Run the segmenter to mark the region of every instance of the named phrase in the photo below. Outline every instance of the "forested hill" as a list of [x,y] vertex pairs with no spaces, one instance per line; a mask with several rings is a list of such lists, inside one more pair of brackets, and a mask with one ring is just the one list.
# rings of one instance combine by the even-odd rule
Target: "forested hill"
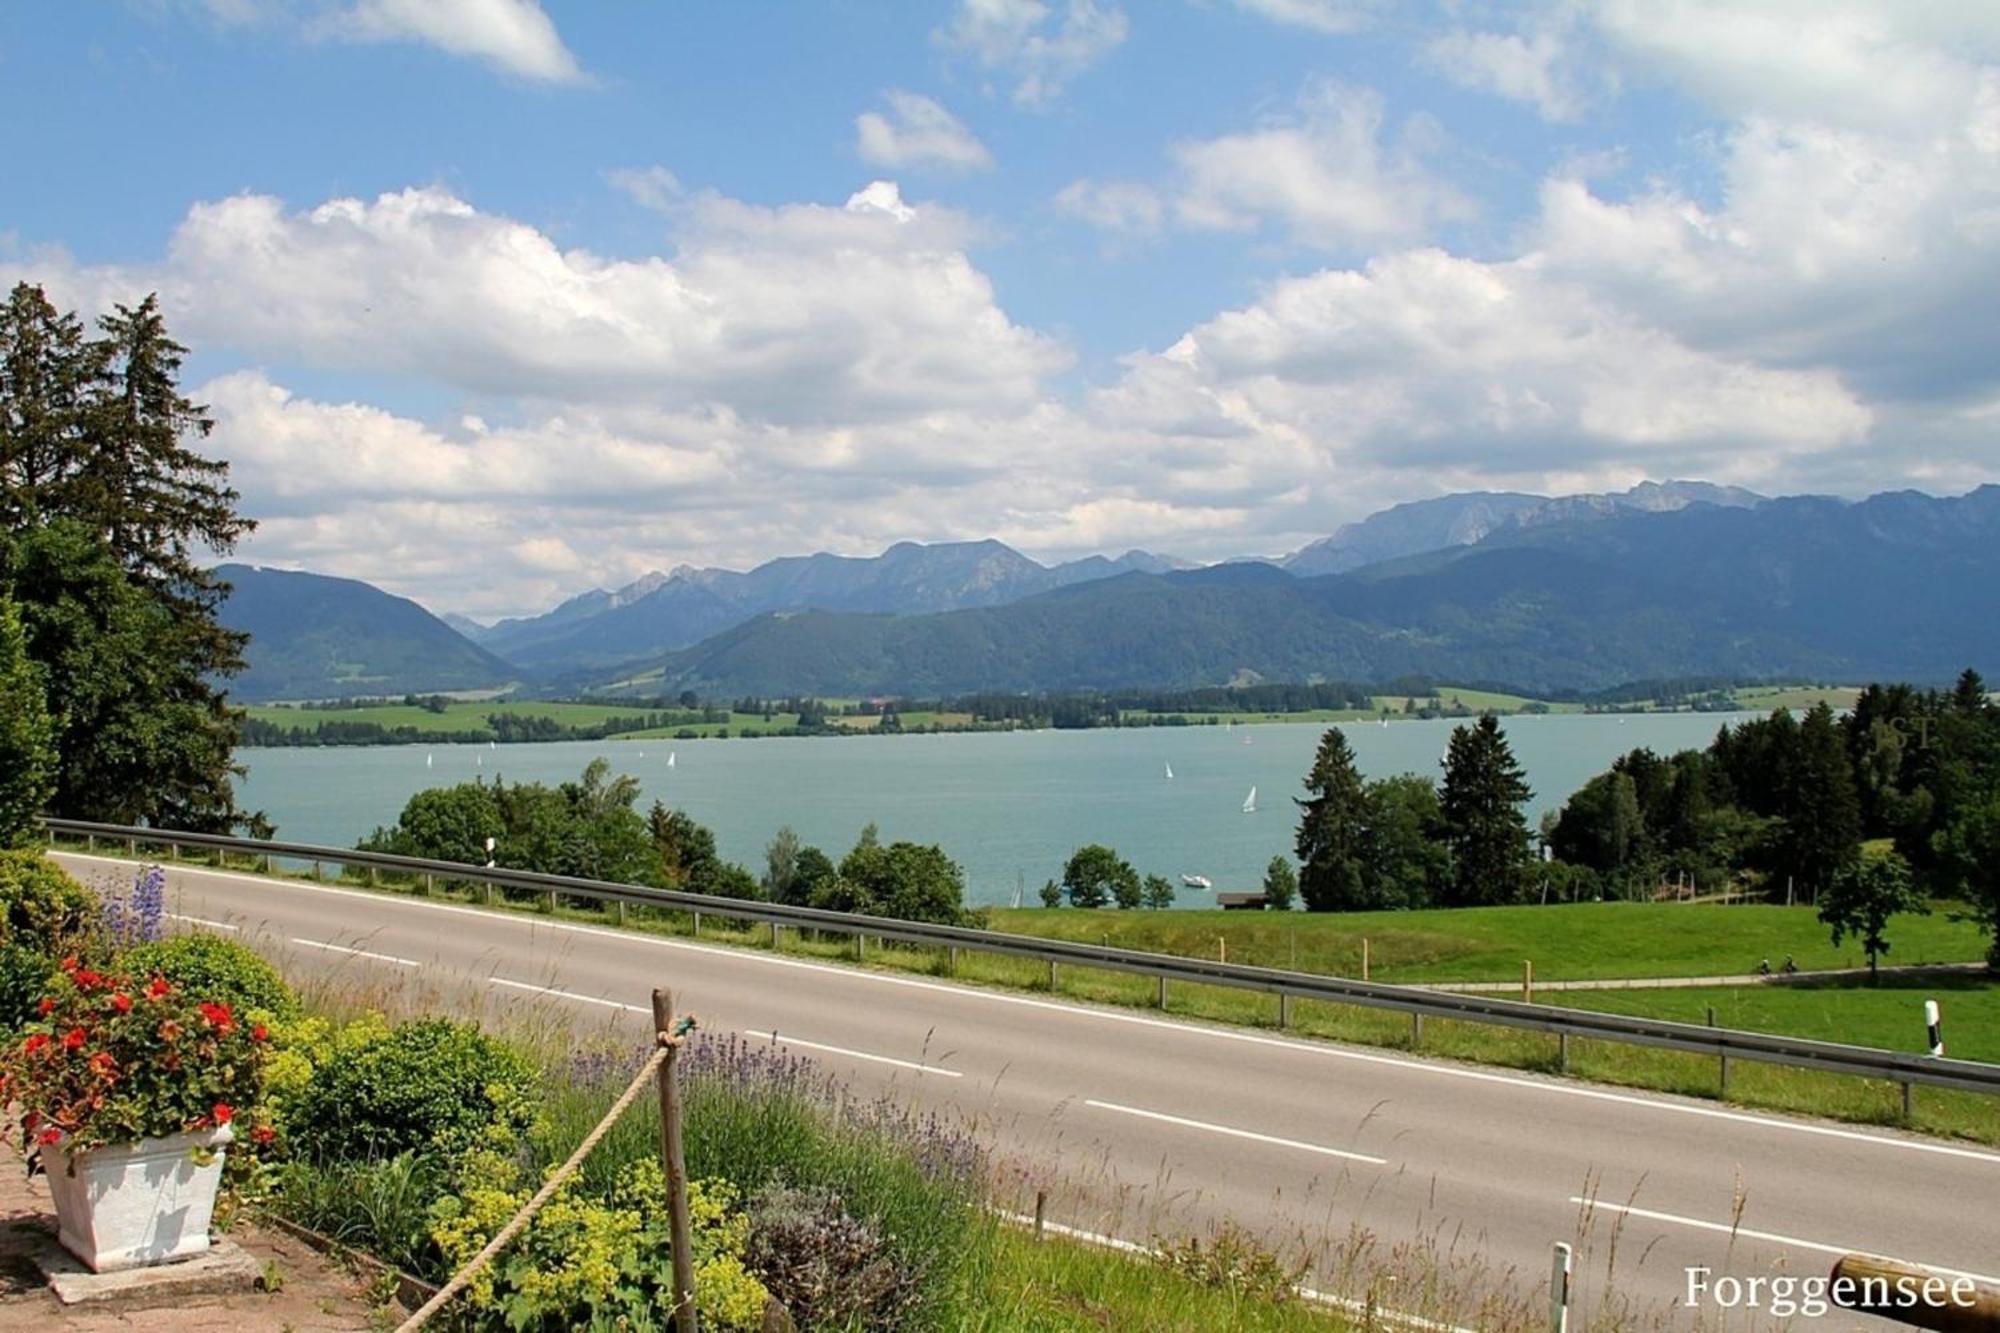
[[1301,579],[1255,563],[1160,575],[1133,573],[996,606],[919,617],[812,612],[761,617],[664,659],[645,686],[723,693],[863,695],[1207,685],[1238,679],[1385,679],[1405,674],[1508,682],[1529,691],[1594,688],[1671,675],[1949,678],[1967,663],[2000,659],[2000,486],[1950,499],[1890,493],[1856,504],[1806,497],[1739,509],[1704,505],[1502,531],[1477,544],[1334,576]]
[[219,615],[225,625],[248,632],[247,670],[229,681],[230,695],[239,700],[301,699],[481,688],[503,685],[519,676],[515,668],[474,644],[416,603],[355,580],[230,563],[215,572],[233,587]]

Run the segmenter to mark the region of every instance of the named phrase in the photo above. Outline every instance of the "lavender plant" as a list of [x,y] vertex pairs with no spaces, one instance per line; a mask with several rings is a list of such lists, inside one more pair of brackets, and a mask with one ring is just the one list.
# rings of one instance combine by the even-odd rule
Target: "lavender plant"
[[152,864],[141,869],[125,898],[111,896],[105,903],[104,919],[114,944],[121,949],[159,940],[163,934],[166,875],[161,867]]

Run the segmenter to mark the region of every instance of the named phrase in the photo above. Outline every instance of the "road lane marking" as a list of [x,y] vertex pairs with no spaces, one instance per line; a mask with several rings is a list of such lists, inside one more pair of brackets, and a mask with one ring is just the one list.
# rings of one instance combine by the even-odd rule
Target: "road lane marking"
[[2000,1285],[2000,1278],[1879,1254],[1865,1247],[1832,1245],[1780,1234],[1760,1231],[1629,1206],[1572,1196],[1569,1201],[1572,1205],[1583,1205],[1589,1210],[1602,1210],[1628,1216],[1738,1237],[1769,1242],[1830,1255],[1862,1254],[1900,1264],[1915,1266],[1950,1277],[1967,1278],[1980,1283]]
[[419,968],[421,964],[413,960],[342,945],[312,940],[300,937],[292,937],[291,944],[349,955],[409,968]]
[[525,983],[495,976],[488,978],[489,984],[512,988],[536,994],[549,995],[582,1003],[590,1004],[634,1013],[651,1014],[650,1008],[594,997],[587,996],[549,986]]
[[744,1029],[744,1035],[783,1045],[790,1045],[913,1070],[921,1074],[934,1074],[951,1078],[961,1078],[963,1073],[935,1065],[913,1062],[810,1041],[788,1035]]
[[163,913],[167,918],[177,921],[204,926],[232,933],[239,932],[239,926],[229,923],[176,913]]
[[[399,897],[236,872],[177,867],[171,873],[237,881],[271,893],[310,892],[363,900],[374,904],[473,916],[488,922],[506,922],[518,928],[562,931],[620,942],[691,951],[725,959],[806,970],[847,979],[937,992],[965,999],[1018,1006],[1310,1054],[1546,1093],[1961,1159],[2000,1166],[2000,1154],[1912,1138],[1896,1138],[1799,1120],[1787,1120],[1654,1097],[1625,1094],[1579,1084],[1523,1077],[1443,1063],[1414,1060],[1322,1043],[1308,1043],[1223,1028],[1196,1021],[1174,1021],[969,987],[947,985],[909,977],[606,928],[546,920],[522,920],[510,913]],[[130,863],[103,855],[63,852],[56,856],[123,866]]]
[[1387,1165],[1386,1159],[1311,1143],[1261,1133],[1093,1099],[1085,1099],[1084,1104],[1093,1108],[1135,1116],[1178,1126],[1197,1129],[1247,1140],[1376,1165]]

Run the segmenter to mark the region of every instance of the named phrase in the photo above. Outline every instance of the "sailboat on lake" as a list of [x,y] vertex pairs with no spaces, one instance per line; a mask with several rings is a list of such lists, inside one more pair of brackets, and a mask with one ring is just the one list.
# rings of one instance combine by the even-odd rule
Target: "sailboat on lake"
[[1256,802],[1257,789],[1253,784],[1241,807],[1244,814],[1255,814],[1257,809]]
[[1165,764],[1165,779],[1170,780],[1174,779],[1174,775],[1170,762]]

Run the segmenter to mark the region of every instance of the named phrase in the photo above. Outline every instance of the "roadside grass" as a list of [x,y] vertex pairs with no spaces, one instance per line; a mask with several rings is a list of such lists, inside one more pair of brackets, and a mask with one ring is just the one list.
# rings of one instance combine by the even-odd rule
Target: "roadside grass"
[[[1647,1090],[2000,1144],[2000,1098],[1933,1088],[1917,1088],[1911,1118],[1905,1121],[1898,1084],[1733,1060],[1725,1098],[1718,1063],[1710,1057],[1613,1042],[1571,1040],[1566,1070],[1554,1035],[1460,1021],[1427,1019],[1420,1026],[1399,1012],[1314,1000],[1293,1000],[1284,1030],[1293,1035]],[[857,949],[856,940],[785,929],[777,933],[777,951],[798,956],[1126,1008],[1159,1010],[1157,979],[1064,964],[1054,969],[1039,961],[961,950],[954,967],[946,951],[869,939]],[[489,904],[482,886],[440,879],[427,896],[449,901],[543,914],[560,920],[762,950],[774,948],[771,928],[674,910],[606,905],[499,891]],[[1733,1022],[1719,1005],[1717,1023],[1912,1051],[1911,991],[1903,991],[1904,1020],[1897,1025],[1878,996],[1861,987],[1824,987],[1749,1013],[1767,1026]],[[1236,1027],[1272,1030],[1279,1028],[1278,998],[1229,988],[1175,982],[1168,987],[1165,1013]],[[1541,997],[1551,1004],[1703,1020],[1711,989],[1570,992]],[[1607,904],[1549,909],[1471,909],[1462,915],[1514,912],[1558,916],[1612,908],[1691,917],[1710,915],[1734,920],[1764,912],[1811,918],[1803,909]],[[1221,913],[1092,913],[1060,908],[1032,915],[1103,923],[1156,921],[1173,916],[1226,920]],[[1962,1018],[1991,1030],[1992,983],[1969,989],[1976,1009]],[[370,884],[364,874],[326,881],[423,896],[422,882]],[[1781,987],[1741,988],[1745,1004],[1766,1000]],[[1982,1037],[1952,1054],[1986,1050],[1992,1038]],[[1855,1028],[1847,1024],[1848,1004],[1860,993]],[[1276,915],[1257,914],[1248,924],[1278,924]],[[1232,940],[1231,961],[1258,962],[1242,956]],[[1309,927],[1328,919],[1296,914]]]
[[[1286,913],[1185,910],[1120,912],[1071,909],[993,909],[991,927],[1004,932],[1204,958],[1218,958],[1225,942],[1229,962],[1359,977],[1363,940],[1369,940],[1370,979],[1398,983],[1519,980],[1524,960],[1532,960],[1537,981],[1746,975],[1767,957],[1776,968],[1788,954],[1803,971],[1864,966],[1865,960],[1854,941],[1836,949],[1811,907],[1615,902],[1398,912]],[[1985,940],[1975,923],[1934,915],[1896,917],[1889,926],[1895,964],[1974,962],[1984,957]]]

